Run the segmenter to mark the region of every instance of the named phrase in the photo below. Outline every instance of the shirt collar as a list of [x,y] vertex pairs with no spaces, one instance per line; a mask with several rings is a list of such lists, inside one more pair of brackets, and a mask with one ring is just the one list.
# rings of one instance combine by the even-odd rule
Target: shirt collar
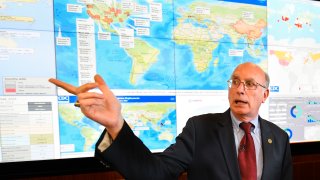
[[[240,128],[239,126],[242,121],[238,120],[233,114],[231,110],[230,112],[231,117],[232,121],[233,127],[237,132],[241,129]],[[250,121],[254,126],[255,128],[253,129],[253,133],[255,133],[260,127],[259,128],[258,114],[255,118]]]

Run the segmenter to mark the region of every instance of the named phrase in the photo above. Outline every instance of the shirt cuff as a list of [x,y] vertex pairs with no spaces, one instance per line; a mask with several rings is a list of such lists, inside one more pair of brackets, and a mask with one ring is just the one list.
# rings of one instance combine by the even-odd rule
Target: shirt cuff
[[106,132],[102,140],[98,146],[98,148],[100,151],[101,152],[105,151],[112,143],[113,141],[111,137],[108,132]]

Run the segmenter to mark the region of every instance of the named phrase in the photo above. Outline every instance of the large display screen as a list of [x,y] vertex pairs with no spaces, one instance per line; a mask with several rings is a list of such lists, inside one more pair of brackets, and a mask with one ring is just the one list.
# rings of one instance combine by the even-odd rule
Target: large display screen
[[135,133],[148,147],[152,152],[160,152],[173,143],[189,118],[197,114],[223,112],[228,109],[227,82],[236,65],[245,62],[252,62],[262,67],[271,76],[270,97],[260,110],[260,115],[281,127],[288,133],[291,143],[315,142],[320,140],[320,15],[319,11],[320,3],[315,1],[269,0],[229,0],[225,1],[217,0],[81,0],[5,0],[0,2],[0,163],[88,157],[92,157],[96,141],[104,128],[90,119],[86,118],[74,104],[77,97],[47,82],[49,78],[56,78],[76,86],[93,81],[94,74],[100,74],[121,102],[123,116]]

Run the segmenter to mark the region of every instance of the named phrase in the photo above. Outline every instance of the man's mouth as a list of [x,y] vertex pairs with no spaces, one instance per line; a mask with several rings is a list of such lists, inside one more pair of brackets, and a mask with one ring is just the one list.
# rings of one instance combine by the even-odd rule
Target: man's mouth
[[240,100],[235,100],[235,103],[238,104],[247,104],[249,102]]

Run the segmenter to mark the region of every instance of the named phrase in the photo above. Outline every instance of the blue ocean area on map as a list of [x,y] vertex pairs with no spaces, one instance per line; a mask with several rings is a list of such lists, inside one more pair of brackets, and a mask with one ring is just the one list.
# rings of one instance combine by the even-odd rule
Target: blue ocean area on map
[[75,144],[75,149],[72,151],[70,152],[82,152],[84,151],[83,146],[84,148],[85,141],[84,137],[80,134],[79,128],[75,126],[73,126],[67,123],[60,117],[59,119],[60,133],[60,144],[62,145],[66,145]]

